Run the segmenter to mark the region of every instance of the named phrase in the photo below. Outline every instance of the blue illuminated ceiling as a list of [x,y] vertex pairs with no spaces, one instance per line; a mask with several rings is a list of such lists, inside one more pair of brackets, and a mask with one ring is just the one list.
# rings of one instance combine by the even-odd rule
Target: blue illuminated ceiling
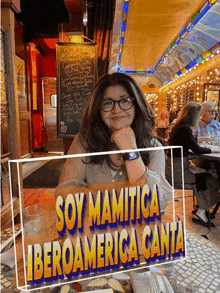
[[[128,10],[129,1],[124,2],[119,0],[117,9],[121,9],[121,13],[116,14],[117,30],[113,34],[118,36],[118,46],[115,45],[117,37],[113,40],[114,46],[112,52],[114,52],[114,57],[112,54],[111,65],[111,70],[113,70],[130,74],[134,73],[145,74],[151,74],[158,80],[160,85],[167,83],[174,79],[175,77],[179,76],[200,62],[207,58],[211,58],[216,54],[220,40],[220,0],[216,1],[207,1],[197,13],[193,15],[191,19],[181,30],[177,38],[169,46],[163,56],[159,59],[151,70],[146,71],[122,70],[121,61],[123,54],[123,46],[126,41],[126,19],[129,18],[129,8]],[[123,10],[125,6],[127,10]],[[122,28],[119,32],[119,27]]]

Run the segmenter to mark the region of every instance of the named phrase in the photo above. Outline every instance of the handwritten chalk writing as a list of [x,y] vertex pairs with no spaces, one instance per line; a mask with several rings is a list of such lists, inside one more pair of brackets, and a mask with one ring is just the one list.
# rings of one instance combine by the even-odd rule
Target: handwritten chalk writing
[[[72,135],[77,133],[79,128],[80,122],[82,118],[82,114],[85,107],[85,104],[91,92],[96,80],[96,59],[95,46],[86,44],[80,45],[68,45],[63,44],[58,45],[57,49],[58,71],[57,69],[58,76],[57,80],[58,96],[58,121],[64,121],[67,128],[66,133],[62,127],[62,133],[68,134]],[[60,130],[61,133],[61,127]]]
[[[81,60],[86,57],[93,59],[95,55],[94,49],[91,47],[80,46],[82,47],[77,46],[79,47],[68,47],[68,49],[64,49],[62,53],[60,55],[60,60],[64,62],[66,61],[77,60]],[[71,48],[71,52],[70,50]]]
[[71,99],[71,94],[64,94],[60,97],[63,99],[67,99],[67,100]]
[[83,96],[88,96],[90,93],[90,91],[85,89],[82,93]]
[[88,74],[86,75],[72,75],[72,76],[65,79],[62,79],[61,84],[62,88],[66,88],[69,90],[75,90],[81,88],[84,90],[86,90],[84,89],[94,83],[95,78],[94,75],[90,75]]
[[67,63],[63,63],[63,67],[64,73],[68,76],[74,73],[81,74],[85,72],[91,72],[92,67],[91,66],[90,62],[87,60],[81,63],[79,61],[75,62],[70,63],[72,64]]

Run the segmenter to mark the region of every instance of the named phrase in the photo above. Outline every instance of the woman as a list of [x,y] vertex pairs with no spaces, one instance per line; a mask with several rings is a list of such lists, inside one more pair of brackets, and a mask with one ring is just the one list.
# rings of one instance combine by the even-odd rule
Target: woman
[[156,126],[162,128],[162,127],[165,128],[169,125],[169,115],[167,110],[163,109],[159,115],[158,116],[156,120]]
[[172,109],[169,113],[169,124],[172,124],[173,120],[177,118],[177,117],[174,111]]
[[161,113],[158,116],[156,120],[156,128],[157,126],[156,130],[157,136],[164,139],[165,137],[165,135],[166,129],[169,124],[169,115],[167,110],[165,109],[163,109]]
[[[193,128],[197,128],[196,127],[199,121],[202,110],[202,106],[196,103],[190,102],[189,103],[185,105],[183,109],[180,113],[177,120],[175,125],[172,130],[170,134],[169,144],[171,145],[182,146],[183,148],[183,156],[188,156],[189,150],[197,154],[210,153],[211,153],[211,149],[207,148],[200,147],[197,142],[196,139],[193,134]],[[173,149],[173,154],[176,158],[181,156],[180,149]]]
[[[193,130],[197,125],[199,121],[202,110],[202,106],[196,103],[190,102],[185,105],[183,109],[179,115],[175,125],[170,133],[169,146],[182,146],[183,148],[184,181],[185,184],[192,185],[196,183],[196,179],[194,174],[190,172],[190,166],[188,158],[189,150],[196,154],[201,154],[214,152],[218,152],[218,150],[212,150],[209,148],[200,147],[198,144],[196,139],[193,134]],[[197,177],[197,187],[196,194],[199,206],[200,207],[196,213],[196,217],[205,225],[208,223],[208,218],[206,217],[205,210],[215,204],[215,200],[214,197],[207,197],[202,190],[204,186],[203,182],[199,182]],[[181,148],[174,148],[172,151],[174,158],[173,163],[173,167],[175,171],[175,185],[182,182],[182,171],[178,175],[178,170],[180,170],[181,162]],[[168,177],[171,173],[169,169],[170,162],[168,157],[168,166],[166,171],[167,175],[168,181],[170,181]],[[168,156],[171,157],[171,152],[169,152]],[[199,175],[196,176],[199,177]]]
[[[88,153],[121,150],[126,150],[151,147],[158,147],[162,145],[151,135],[151,131],[154,126],[154,117],[150,106],[147,104],[142,91],[132,77],[122,73],[105,74],[97,83],[94,88],[88,101],[78,134],[70,147],[68,154]],[[154,183],[159,184],[160,204],[162,210],[167,205],[172,195],[170,186],[165,177],[165,159],[163,150],[153,150],[155,151],[141,153],[137,152],[128,153],[92,156],[88,159],[82,158],[67,159],[61,175],[59,188],[76,185],[81,186],[96,184],[106,184],[110,182],[121,181],[128,181],[130,185],[137,183],[142,178],[147,180],[148,185],[152,188]]]

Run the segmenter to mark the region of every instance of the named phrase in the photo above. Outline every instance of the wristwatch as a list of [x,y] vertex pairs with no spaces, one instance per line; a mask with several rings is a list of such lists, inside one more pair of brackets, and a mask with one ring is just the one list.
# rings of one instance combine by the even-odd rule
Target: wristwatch
[[131,161],[136,159],[140,157],[140,153],[139,151],[135,151],[133,152],[129,152],[122,155],[123,160],[126,161],[126,160]]

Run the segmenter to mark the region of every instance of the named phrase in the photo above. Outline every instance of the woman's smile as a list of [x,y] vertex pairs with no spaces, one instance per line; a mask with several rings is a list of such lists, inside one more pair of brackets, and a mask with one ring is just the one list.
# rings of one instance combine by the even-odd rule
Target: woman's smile
[[124,116],[115,116],[111,118],[113,121],[118,121],[125,118]]

